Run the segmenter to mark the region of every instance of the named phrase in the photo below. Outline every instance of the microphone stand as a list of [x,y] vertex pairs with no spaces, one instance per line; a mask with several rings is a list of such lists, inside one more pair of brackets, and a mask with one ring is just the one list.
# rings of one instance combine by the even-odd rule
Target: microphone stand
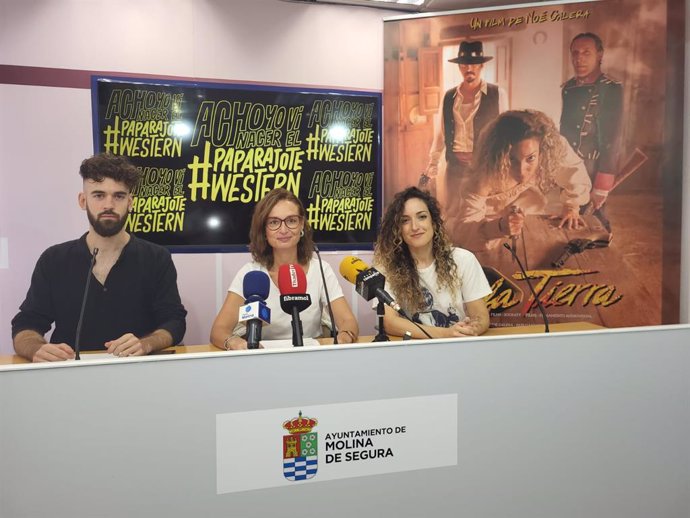
[[246,327],[246,336],[247,348],[251,350],[258,349],[261,338],[261,322],[257,323],[252,321],[248,321]]
[[542,304],[538,297],[520,260],[515,252],[508,243],[503,243],[503,246],[511,252],[511,254],[516,261],[522,273],[524,278],[528,285],[536,303],[541,313],[544,322],[545,328],[545,333],[549,333],[549,325],[547,316]]
[[80,338],[85,308],[93,270],[99,250],[98,248],[94,248],[92,253],[90,265],[87,275],[84,293],[83,295],[81,308],[76,330],[75,343],[75,360],[80,360]]
[[[376,336],[373,341],[388,341],[389,339],[385,332],[384,326],[385,304],[380,296],[377,308],[377,312],[379,332]],[[396,311],[400,316],[416,326],[428,339],[434,339],[420,324],[416,322],[402,309]]]
[[390,340],[389,336],[385,333],[384,323],[385,307],[384,303],[379,299],[377,307],[378,327],[378,334],[374,337],[373,342],[382,342]]
[[338,333],[331,304],[328,290],[323,267],[318,247],[314,242],[314,249],[316,253],[318,260],[323,284],[326,298],[329,315],[331,322],[331,332],[333,340],[333,344],[336,345],[338,344],[337,335]]
[[294,347],[303,347],[303,333],[302,324],[299,315],[299,310],[296,306],[292,306],[292,342]]

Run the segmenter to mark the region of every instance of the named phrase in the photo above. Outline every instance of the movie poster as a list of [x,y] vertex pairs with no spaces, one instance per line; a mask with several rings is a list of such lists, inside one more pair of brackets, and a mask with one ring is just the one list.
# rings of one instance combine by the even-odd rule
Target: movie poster
[[427,16],[409,16],[386,20],[384,27],[384,209],[395,193],[413,184],[431,191],[441,201],[447,230],[455,245],[471,250],[481,262],[493,290],[487,301],[494,328],[542,323],[534,295],[541,301],[551,323],[587,322],[608,328],[678,323],[682,158],[684,2],[673,0],[603,0],[586,2],[550,2],[512,8],[494,8]]
[[179,251],[246,250],[253,206],[271,190],[280,187],[290,190],[302,200],[316,241],[326,248],[345,246],[349,249],[372,246],[380,213],[380,93],[345,92],[252,85],[209,84],[96,77],[92,83],[94,122],[94,147],[97,151],[126,156],[142,170],[142,179],[135,191],[133,209],[128,217],[126,229],[140,237]]

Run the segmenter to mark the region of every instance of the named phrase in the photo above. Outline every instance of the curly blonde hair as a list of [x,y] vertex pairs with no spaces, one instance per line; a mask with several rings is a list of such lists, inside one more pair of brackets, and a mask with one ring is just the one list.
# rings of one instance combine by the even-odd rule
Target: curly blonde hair
[[384,269],[386,274],[386,282],[396,294],[398,302],[408,311],[417,312],[424,309],[424,298],[416,265],[408,247],[402,237],[401,227],[405,203],[411,199],[420,199],[427,207],[431,217],[433,228],[432,252],[435,260],[439,289],[446,287],[454,294],[462,285],[457,266],[452,256],[453,246],[444,226],[439,203],[429,192],[420,190],[416,187],[410,187],[396,194],[383,216],[374,252],[374,261]]
[[526,139],[536,138],[540,144],[540,154],[537,184],[540,190],[545,193],[555,186],[555,173],[565,157],[566,151],[562,138],[553,121],[543,112],[535,110],[512,110],[501,114],[482,130],[473,154],[472,175],[475,182],[488,182],[493,189],[502,190],[509,177],[511,168],[510,152],[513,146]]

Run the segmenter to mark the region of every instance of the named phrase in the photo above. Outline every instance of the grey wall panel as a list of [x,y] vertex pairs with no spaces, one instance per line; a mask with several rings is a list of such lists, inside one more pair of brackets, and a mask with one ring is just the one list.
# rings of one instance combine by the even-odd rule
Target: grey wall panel
[[[2,517],[146,516],[261,517],[297,512],[304,517],[387,516],[556,517],[688,517],[690,510],[690,329],[686,325],[643,329],[395,344],[390,346],[342,347],[300,352],[152,358],[100,365],[88,364],[54,367],[7,368],[0,372],[0,513]],[[216,495],[215,416],[221,413],[451,393],[458,393],[458,466],[323,482],[313,481],[295,486]]]

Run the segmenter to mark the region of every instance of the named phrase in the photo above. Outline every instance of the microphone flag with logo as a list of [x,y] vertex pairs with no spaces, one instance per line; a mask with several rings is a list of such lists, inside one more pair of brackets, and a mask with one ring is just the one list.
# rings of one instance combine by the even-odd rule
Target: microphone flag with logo
[[280,265],[278,273],[278,284],[281,295],[280,298],[281,309],[292,316],[292,334],[293,346],[303,346],[303,335],[302,324],[298,314],[311,305],[311,298],[307,291],[306,275],[300,265],[291,263]]
[[263,324],[270,324],[270,308],[267,307],[265,301],[268,296],[270,289],[270,278],[265,272],[259,271],[250,271],[244,276],[243,283],[243,294],[245,298],[245,304],[240,307],[238,320],[241,322],[246,322],[247,332],[246,336],[247,344],[249,349],[254,349],[258,348],[261,337],[261,332]]

